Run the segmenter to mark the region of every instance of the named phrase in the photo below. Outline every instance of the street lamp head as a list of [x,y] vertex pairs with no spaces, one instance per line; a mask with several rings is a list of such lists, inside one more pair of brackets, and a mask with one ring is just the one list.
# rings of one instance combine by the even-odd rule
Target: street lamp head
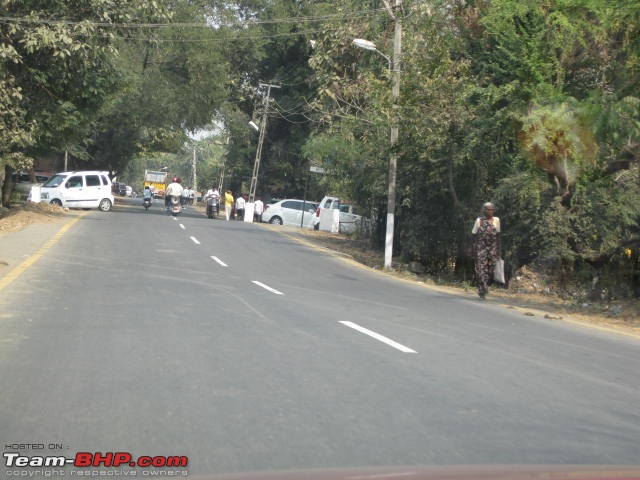
[[254,129],[257,131],[259,131],[260,130],[258,126],[255,122],[251,121],[249,121],[249,125]]
[[376,52],[378,54],[387,60],[389,72],[393,71],[392,70],[392,65],[391,58],[379,50],[378,51],[377,47],[375,43],[365,39],[361,39],[357,38],[352,40],[352,44],[360,48]]
[[360,48],[367,49],[365,50],[377,51],[377,47],[375,43],[365,39],[361,39],[357,38],[352,40],[352,44]]

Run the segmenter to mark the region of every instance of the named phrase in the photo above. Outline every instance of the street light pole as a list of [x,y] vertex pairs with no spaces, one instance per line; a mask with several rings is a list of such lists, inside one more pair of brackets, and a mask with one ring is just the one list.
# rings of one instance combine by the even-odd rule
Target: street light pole
[[397,165],[397,156],[396,147],[399,135],[398,102],[400,91],[400,66],[402,34],[401,13],[401,0],[396,0],[396,12],[394,16],[395,22],[394,35],[392,99],[391,121],[390,144],[389,177],[387,215],[385,243],[384,269],[392,269],[393,246],[396,199]]
[[384,269],[392,269],[395,210],[396,200],[397,166],[397,155],[396,148],[399,134],[398,101],[400,93],[400,86],[402,27],[401,18],[402,0],[395,0],[395,11],[388,5],[387,1],[383,0],[388,13],[394,22],[393,58],[389,57],[379,50],[373,42],[362,39],[354,39],[352,43],[358,47],[376,52],[387,60],[392,79],[392,104],[390,118],[390,151],[388,180],[387,211],[384,259]]

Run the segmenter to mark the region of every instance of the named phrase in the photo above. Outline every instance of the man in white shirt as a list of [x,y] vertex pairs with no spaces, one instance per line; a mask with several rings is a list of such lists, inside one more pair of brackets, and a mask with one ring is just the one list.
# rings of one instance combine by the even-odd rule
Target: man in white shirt
[[181,196],[181,203],[183,207],[186,207],[188,205],[189,201],[190,192],[190,188],[188,186],[184,188],[182,193]]
[[243,195],[239,195],[236,201],[236,220],[238,220],[243,221],[244,219],[245,203],[246,203]]
[[254,204],[254,221],[258,222],[262,222],[262,215],[264,211],[264,204],[261,199],[261,197],[257,197]]
[[205,194],[205,201],[210,198],[218,198],[218,200],[220,196],[218,190],[215,188],[209,188]]
[[182,196],[184,190],[177,177],[174,177],[172,182],[167,187],[165,191],[165,204],[168,210],[171,203],[171,196],[177,196],[180,200]]

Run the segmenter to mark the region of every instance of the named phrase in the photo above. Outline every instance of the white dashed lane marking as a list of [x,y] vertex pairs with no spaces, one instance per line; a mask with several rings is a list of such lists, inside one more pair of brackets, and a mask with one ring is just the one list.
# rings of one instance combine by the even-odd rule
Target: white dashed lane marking
[[228,265],[218,258],[219,257],[214,256],[209,257],[212,259],[223,267],[228,267]]
[[359,325],[349,321],[339,321],[344,325],[355,330],[365,334],[379,341],[384,343],[405,353],[417,353],[417,352],[380,334],[365,328]]
[[255,280],[251,282],[269,291],[278,295],[284,295],[284,293],[277,290],[261,282]]

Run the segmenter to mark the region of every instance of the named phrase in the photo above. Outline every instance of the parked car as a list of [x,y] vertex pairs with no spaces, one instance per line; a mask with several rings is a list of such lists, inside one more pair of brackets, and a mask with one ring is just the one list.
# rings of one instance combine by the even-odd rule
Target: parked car
[[57,173],[41,186],[32,187],[31,200],[50,203],[70,208],[98,208],[105,212],[111,210],[114,200],[111,181],[106,171],[74,171]]
[[51,173],[41,172],[35,172],[34,175],[35,182],[33,181],[30,173],[26,172],[14,172],[12,175],[12,180],[14,184],[14,191],[18,193],[22,199],[27,199],[31,191],[31,187],[35,185],[40,185],[48,180],[52,175]]
[[127,195],[127,185],[124,183],[118,182],[116,182],[112,184],[112,191],[114,195],[125,196]]
[[336,233],[354,234],[362,220],[362,216],[355,213],[354,208],[352,204],[343,202],[337,197],[329,196],[325,196],[320,203],[313,218],[313,228],[317,230],[319,229]]
[[274,224],[293,226],[299,226],[302,224],[308,228],[313,228],[312,220],[315,212],[318,206],[317,202],[312,202],[296,199],[284,199],[272,204],[266,205],[265,210],[262,216],[262,221]]

